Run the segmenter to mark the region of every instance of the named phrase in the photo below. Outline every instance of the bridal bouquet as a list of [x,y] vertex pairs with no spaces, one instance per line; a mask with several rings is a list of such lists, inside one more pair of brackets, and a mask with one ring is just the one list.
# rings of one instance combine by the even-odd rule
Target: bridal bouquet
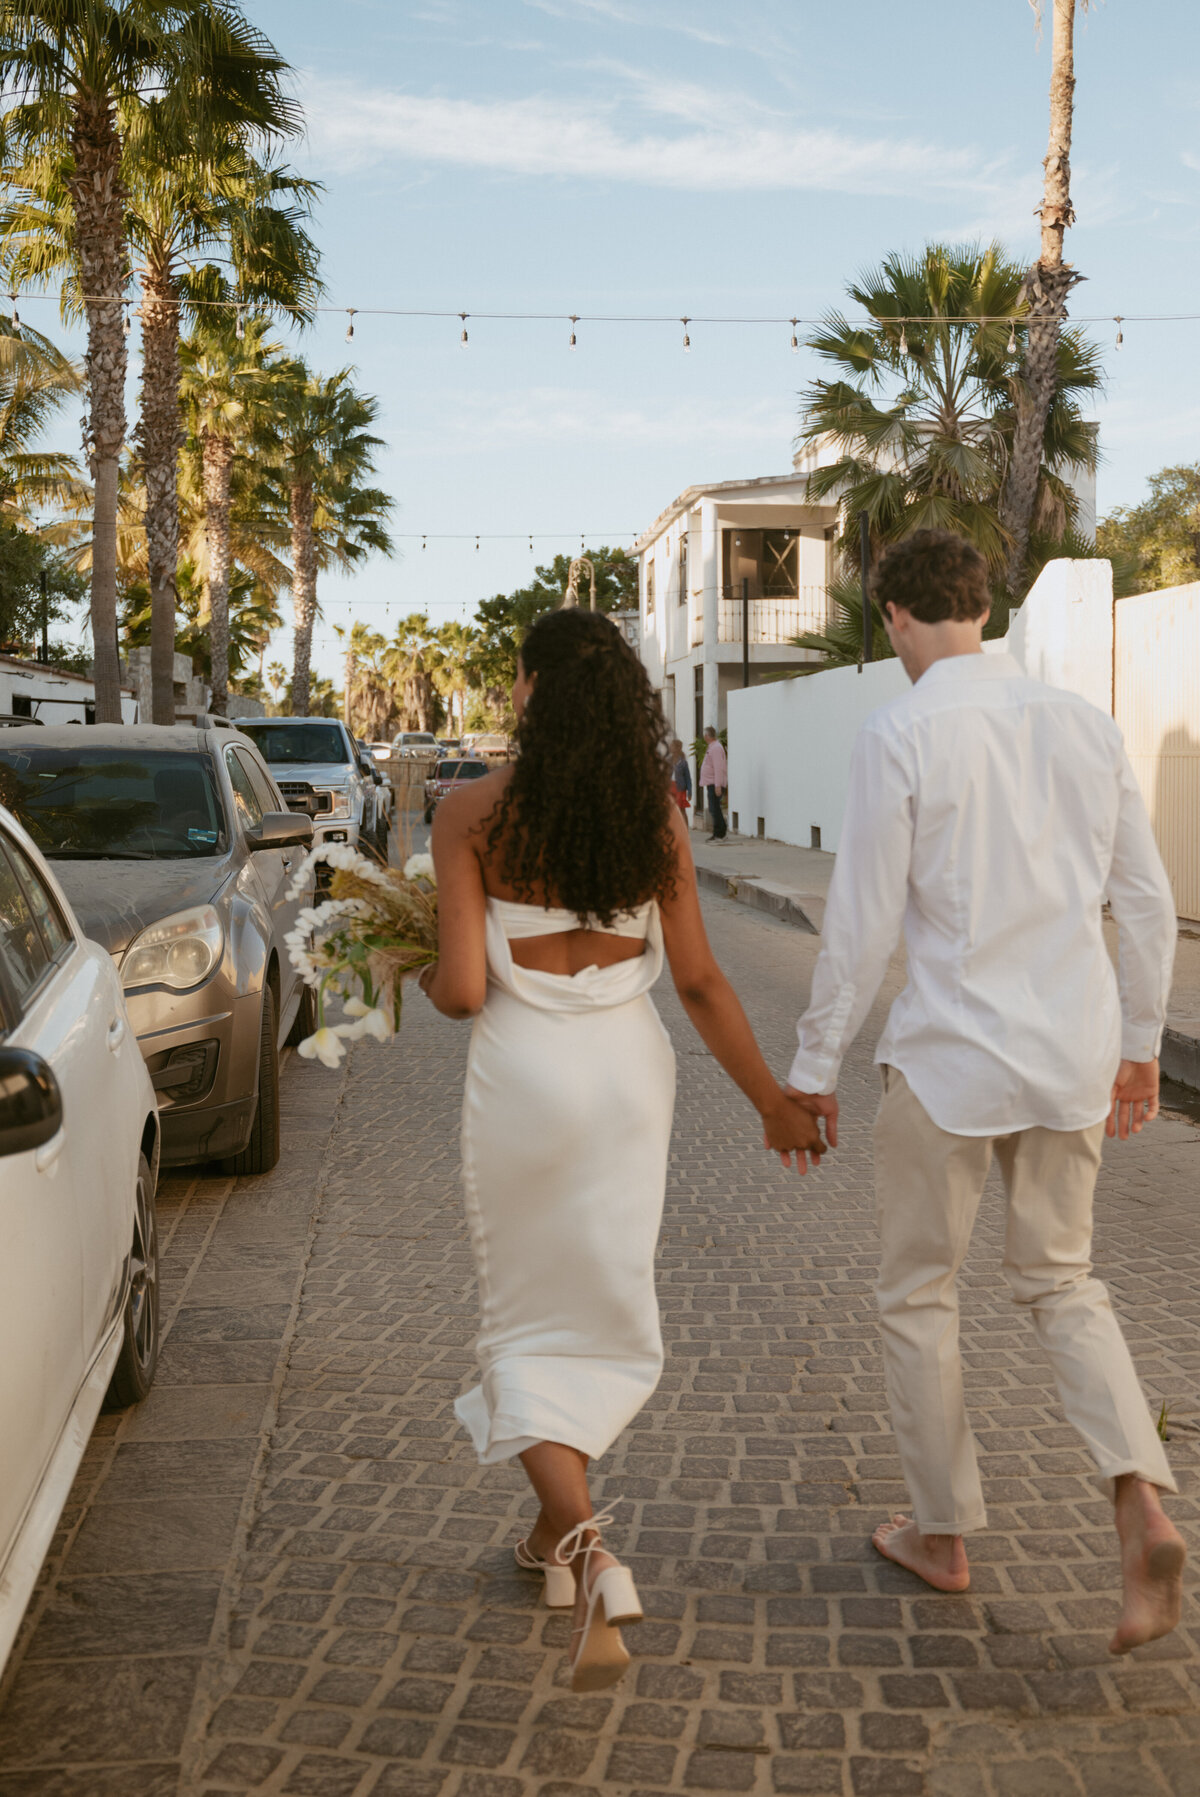
[[[402,981],[437,960],[437,890],[432,855],[412,854],[401,872],[375,864],[349,845],[333,844],[317,848],[303,860],[288,896],[297,897],[319,862],[332,869],[330,897],[301,911],[286,939],[292,964],[316,993],[317,1031],[299,1045],[298,1054],[333,1068],[343,1058],[346,1041],[368,1035],[384,1042],[399,1028],[402,1008]],[[325,1024],[325,997],[341,998],[348,1023]]]

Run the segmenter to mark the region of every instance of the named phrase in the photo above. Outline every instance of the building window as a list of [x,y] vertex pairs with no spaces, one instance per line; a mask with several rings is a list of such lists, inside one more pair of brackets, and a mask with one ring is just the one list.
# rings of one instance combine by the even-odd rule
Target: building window
[[11,698],[11,710],[14,717],[32,718],[33,714],[31,697],[26,694],[14,693]]
[[764,530],[762,534],[761,589],[763,597],[792,597],[797,593],[798,545],[796,533],[789,530]]
[[645,562],[645,584],[646,612],[647,618],[653,616],[655,596],[655,563],[652,555],[647,555]]
[[688,595],[687,585],[688,565],[688,536],[686,532],[680,536],[679,557],[678,600],[679,604],[683,605],[687,603]]
[[794,597],[798,594],[799,539],[797,530],[724,529],[722,533],[722,584],[725,598],[741,597],[743,580],[748,580],[750,598],[769,598]]

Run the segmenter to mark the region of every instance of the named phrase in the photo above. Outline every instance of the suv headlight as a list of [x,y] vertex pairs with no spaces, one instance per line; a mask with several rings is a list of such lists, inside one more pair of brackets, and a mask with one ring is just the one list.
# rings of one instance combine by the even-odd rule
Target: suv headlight
[[330,809],[320,814],[322,820],[331,818],[346,819],[351,816],[351,807],[348,795],[344,790],[328,788],[315,788],[314,790],[328,792],[331,802]]
[[122,985],[125,990],[160,983],[176,991],[187,990],[202,983],[218,964],[223,949],[224,933],[218,914],[212,906],[199,906],[173,915],[145,929],[134,939],[123,960],[121,970]]

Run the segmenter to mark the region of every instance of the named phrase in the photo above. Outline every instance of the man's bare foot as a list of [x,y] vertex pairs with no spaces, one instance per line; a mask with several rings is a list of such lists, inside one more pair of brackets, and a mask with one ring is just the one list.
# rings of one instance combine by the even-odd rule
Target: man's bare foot
[[1127,1474],[1116,1481],[1116,1525],[1120,1537],[1124,1599],[1120,1621],[1108,1648],[1112,1654],[1122,1654],[1172,1631],[1180,1621],[1185,1544],[1162,1509],[1157,1489],[1146,1481]]
[[877,1528],[872,1537],[873,1546],[886,1558],[914,1572],[933,1588],[945,1592],[962,1592],[969,1588],[970,1576],[966,1552],[961,1536],[922,1534],[913,1520],[897,1515]]

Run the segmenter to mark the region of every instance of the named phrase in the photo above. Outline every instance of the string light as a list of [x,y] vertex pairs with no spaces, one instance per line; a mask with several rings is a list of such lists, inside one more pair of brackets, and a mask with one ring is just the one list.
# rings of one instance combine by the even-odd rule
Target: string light
[[569,341],[569,348],[574,351],[577,346],[576,332],[575,328],[579,320],[577,315],[571,315],[570,321],[572,326]]
[[126,338],[130,336],[132,327],[131,324],[131,301],[124,301],[123,333]]
[[21,322],[18,309],[18,292],[14,289],[11,294],[12,312],[12,327],[15,332],[21,328]]
[[684,328],[684,332],[682,346],[685,352],[689,352],[691,347],[688,331],[688,326],[690,321],[688,317],[684,316],[681,320]]
[[901,327],[899,343],[899,352],[901,356],[908,356],[908,346],[905,326],[902,322]]
[[426,548],[426,539],[423,535],[421,542],[421,548],[423,552]]
[[347,308],[348,316],[348,322],[345,339],[348,343],[354,339],[355,333],[354,319],[356,314],[356,308]]
[[478,534],[475,539],[475,549],[478,553],[480,546],[480,539]]
[[795,318],[791,318],[791,328],[790,348],[793,353],[798,353],[799,346],[797,334],[797,326],[799,321]]
[[1015,353],[1017,348],[1015,330],[1015,320],[1010,322],[1010,330],[1007,348],[1007,352],[1010,356]]
[[459,314],[462,324],[462,328],[460,342],[462,347],[466,348],[468,344],[468,333],[466,327],[466,321],[469,315],[464,312]]
[[1123,332],[1122,328],[1123,320],[1122,315],[1115,315],[1114,321],[1117,325],[1117,330],[1115,342],[1115,348],[1120,349],[1123,344]]

